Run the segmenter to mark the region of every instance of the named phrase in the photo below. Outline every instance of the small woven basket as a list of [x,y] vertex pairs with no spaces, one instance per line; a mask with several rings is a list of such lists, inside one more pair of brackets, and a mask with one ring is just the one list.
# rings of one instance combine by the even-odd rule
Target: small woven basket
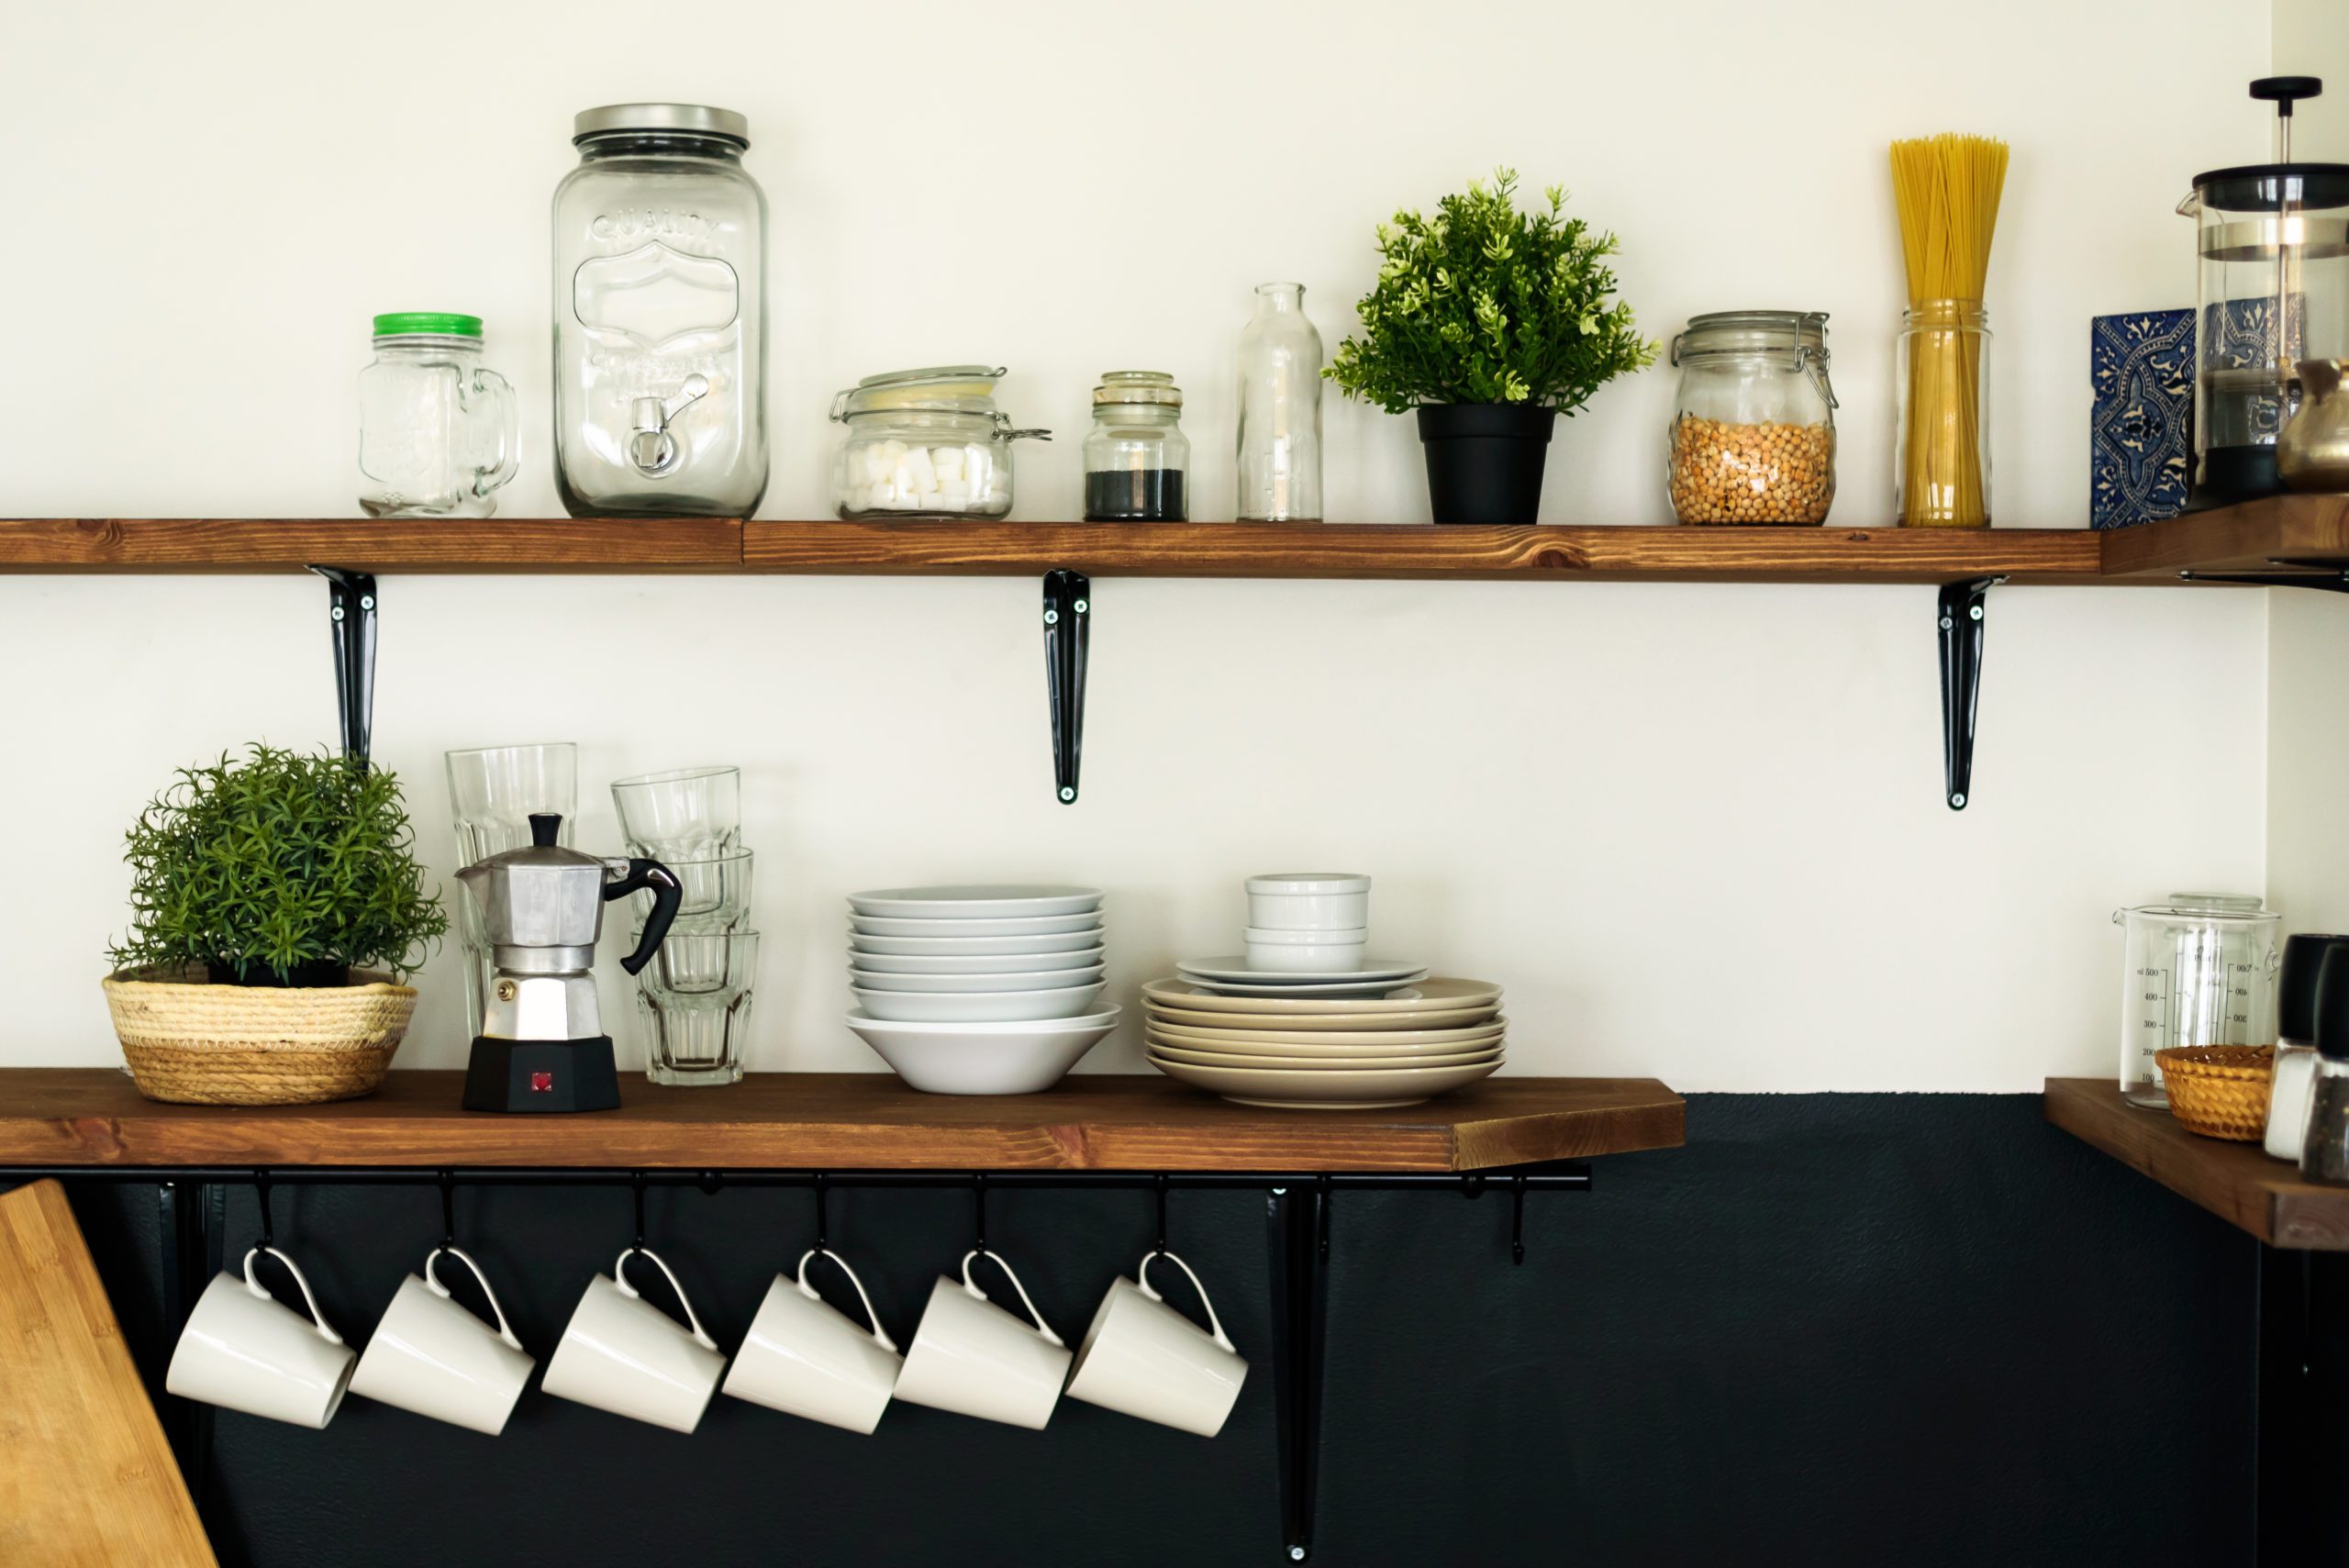
[[381,974],[353,970],[351,984],[340,987],[270,987],[205,984],[199,969],[182,975],[114,974],[103,982],[111,1018],[138,1091],[150,1099],[177,1103],[252,1106],[327,1102],[363,1095],[378,1090],[414,1012],[418,993]]
[[2155,1052],[2155,1061],[2162,1072],[2173,1117],[2189,1131],[2210,1138],[2238,1141],[2258,1141],[2264,1139],[2272,1084],[2274,1047],[2212,1046],[2166,1049]]

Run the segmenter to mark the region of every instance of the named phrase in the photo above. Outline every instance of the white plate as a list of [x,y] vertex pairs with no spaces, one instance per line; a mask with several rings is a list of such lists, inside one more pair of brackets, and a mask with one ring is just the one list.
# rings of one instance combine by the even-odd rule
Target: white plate
[[849,917],[852,929],[859,934],[905,938],[983,938],[1040,936],[1097,929],[1100,923],[1098,910],[1066,915],[1004,917],[892,917],[852,913]]
[[960,994],[964,995],[1050,991],[1100,981],[1105,967],[1097,963],[1080,969],[985,974],[918,974],[873,973],[851,965],[852,985],[874,991],[897,993]]
[[1266,1046],[1311,1051],[1350,1052],[1408,1051],[1417,1049],[1457,1050],[1485,1044],[1506,1036],[1506,1020],[1497,1018],[1489,1024],[1455,1029],[1368,1031],[1297,1031],[1274,1028],[1198,1028],[1161,1022],[1153,1018],[1148,1025],[1152,1034],[1207,1049],[1248,1046]]
[[1408,988],[1405,982],[1383,982],[1374,983],[1314,981],[1303,984],[1281,985],[1217,981],[1194,981],[1195,984],[1212,994],[1234,997],[1268,999],[1297,998],[1383,1000]]
[[1097,910],[1104,895],[1100,890],[1061,885],[1033,884],[974,884],[889,889],[851,894],[848,901],[856,914],[903,918],[1001,918],[1076,915]]
[[1029,952],[988,955],[898,955],[851,950],[853,967],[871,973],[924,974],[983,974],[1076,969],[1101,963],[1106,948],[1097,944],[1086,949],[1055,953]]
[[1100,945],[1105,940],[1098,922],[1072,932],[999,937],[892,937],[852,932],[850,941],[851,951],[915,956],[970,956],[1067,952]]
[[1287,986],[1299,984],[1401,985],[1429,974],[1428,967],[1389,959],[1367,959],[1346,970],[1329,972],[1285,972],[1251,968],[1245,956],[1234,956],[1177,961],[1177,972],[1196,983],[1218,986],[1235,984]]
[[911,1022],[972,1023],[1051,1020],[1081,1016],[1107,987],[1097,982],[1062,989],[1041,991],[949,994],[879,991],[852,987],[852,993],[864,1013],[875,1019]]
[[1369,1013],[1384,1015],[1439,1011],[1464,1006],[1497,1005],[1501,987],[1487,982],[1453,978],[1431,978],[1377,999],[1342,999],[1296,995],[1291,992],[1263,999],[1224,995],[1217,991],[1171,977],[1146,983],[1141,989],[1149,1000],[1205,1011],[1257,1015],[1274,1014],[1322,1016]]
[[1399,1106],[1417,1104],[1431,1095],[1460,1088],[1490,1075],[1501,1063],[1497,1061],[1442,1068],[1410,1068],[1348,1071],[1273,1070],[1204,1066],[1152,1060],[1157,1069],[1178,1081],[1214,1092],[1240,1104],[1279,1108],[1313,1109],[1354,1109]]
[[847,1026],[880,1055],[910,1087],[929,1093],[956,1095],[1008,1095],[1035,1093],[1050,1087],[1114,1028],[1119,1009],[1115,1006],[1101,1013],[1073,1019],[1012,1024],[913,1024],[875,1019],[852,1012]]
[[1262,1013],[1215,1012],[1145,1000],[1148,1014],[1152,1020],[1179,1027],[1252,1029],[1259,1028],[1309,1031],[1388,1032],[1409,1029],[1464,1028],[1487,1023],[1497,1016],[1497,1005],[1453,1007],[1427,1012],[1373,1013],[1357,1011],[1319,1015],[1286,1011]]
[[1397,1062],[1395,1058],[1275,1057],[1196,1050],[1153,1042],[1146,1051],[1146,1059],[1155,1065],[1169,1062],[1185,1065],[1312,1072],[1384,1071],[1400,1066],[1432,1068],[1499,1062],[1505,1053],[1499,1049],[1444,1052]]

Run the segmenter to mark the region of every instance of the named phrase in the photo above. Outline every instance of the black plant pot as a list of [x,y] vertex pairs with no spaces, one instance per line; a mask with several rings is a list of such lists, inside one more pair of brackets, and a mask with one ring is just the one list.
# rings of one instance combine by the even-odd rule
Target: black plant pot
[[1427,462],[1433,519],[1438,524],[1503,526],[1534,524],[1538,517],[1546,452],[1555,420],[1555,410],[1546,406],[1502,404],[1422,405],[1416,412]]
[[217,962],[206,962],[210,984],[262,987],[294,987],[304,988],[340,987],[349,984],[349,966],[340,962],[322,960],[297,963],[284,976],[265,962],[249,962],[240,967]]

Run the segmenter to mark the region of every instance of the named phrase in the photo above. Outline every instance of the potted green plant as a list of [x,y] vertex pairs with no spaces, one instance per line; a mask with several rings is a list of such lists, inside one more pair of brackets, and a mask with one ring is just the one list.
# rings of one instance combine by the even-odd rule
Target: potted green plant
[[1377,230],[1381,264],[1374,288],[1357,305],[1362,334],[1344,339],[1326,373],[1349,395],[1397,414],[1415,408],[1428,464],[1433,516],[1438,523],[1530,524],[1537,520],[1545,455],[1556,415],[1574,415],[1608,380],[1653,362],[1657,346],[1638,335],[1628,303],[1609,300],[1617,283],[1605,259],[1617,251],[1616,239],[1564,216],[1564,188],[1549,187],[1546,209],[1526,214],[1515,206],[1516,172],[1506,168],[1441,201],[1434,217],[1405,210]]
[[416,1006],[416,991],[401,983],[446,930],[447,916],[426,887],[395,776],[338,755],[303,753],[253,744],[243,758],[183,770],[128,829],[126,859],[133,873],[131,931],[110,950],[115,971],[104,983],[112,1018],[139,1091],[157,1100],[242,1105],[313,1102],[366,1094],[379,1086]]

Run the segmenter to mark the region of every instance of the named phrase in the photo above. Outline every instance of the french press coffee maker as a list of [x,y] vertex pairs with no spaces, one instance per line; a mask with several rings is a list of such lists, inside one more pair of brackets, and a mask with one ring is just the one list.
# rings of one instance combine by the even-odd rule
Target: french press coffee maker
[[2290,135],[2294,104],[2321,94],[2320,78],[2295,76],[2254,80],[2250,95],[2277,105],[2273,162],[2217,169],[2199,174],[2178,212],[2198,219],[2199,284],[2193,473],[2188,504],[2199,508],[2278,495],[2285,487],[2278,467],[2277,438],[2302,399],[2299,363],[2349,357],[2349,164],[2291,161]]
[[652,888],[656,898],[635,950],[621,963],[633,975],[653,958],[678,911],[683,889],[675,873],[656,860],[598,858],[558,845],[559,815],[536,812],[529,817],[532,845],[495,854],[456,873],[482,910],[495,966],[484,996],[482,1033],[473,1042],[462,1103],[470,1111],[550,1112],[608,1109],[620,1105],[612,1040],[603,1032],[592,965],[605,904],[637,891]]

